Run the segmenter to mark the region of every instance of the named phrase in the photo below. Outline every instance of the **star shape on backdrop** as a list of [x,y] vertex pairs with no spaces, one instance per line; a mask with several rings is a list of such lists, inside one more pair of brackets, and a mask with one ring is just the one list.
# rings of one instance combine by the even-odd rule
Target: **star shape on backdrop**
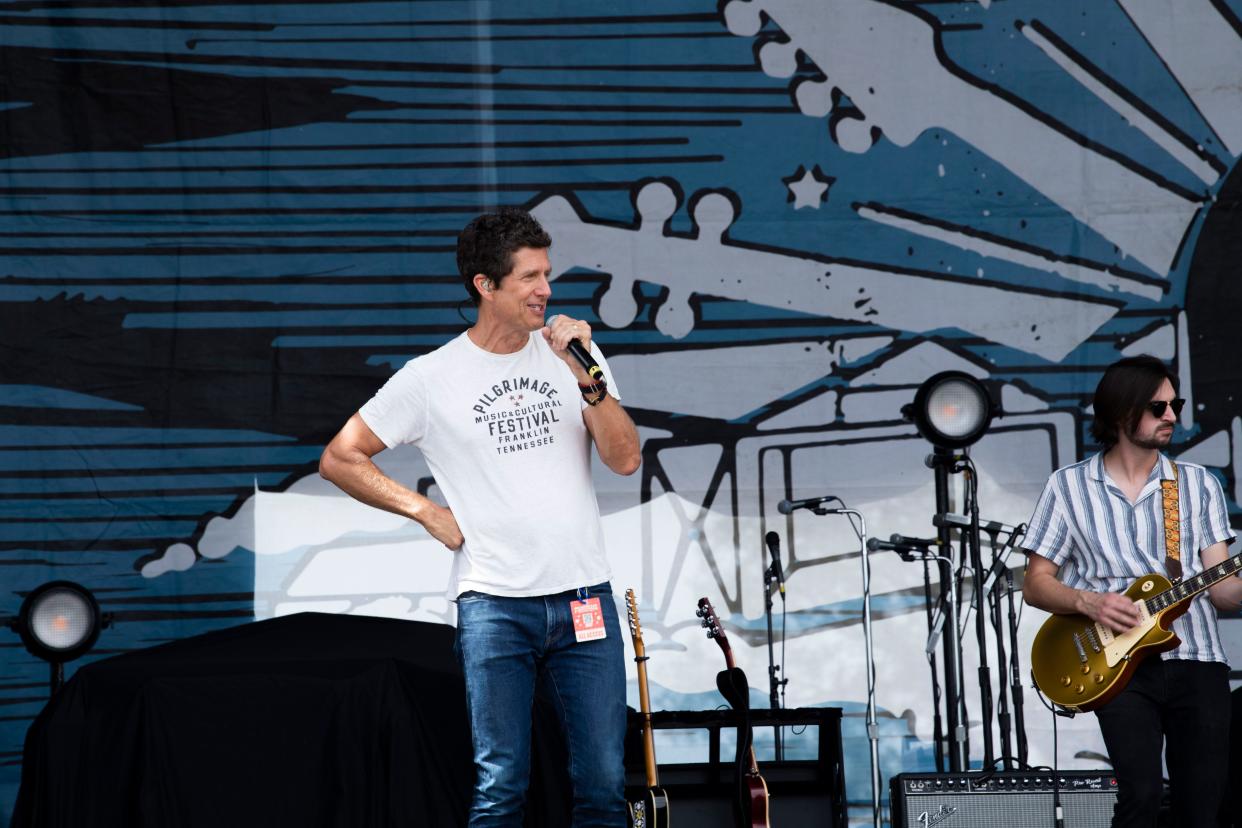
[[820,204],[826,201],[829,188],[836,181],[835,177],[826,176],[817,164],[809,170],[801,164],[791,176],[781,179],[789,191],[787,201],[794,204],[794,209],[800,209],[804,207],[819,208]]

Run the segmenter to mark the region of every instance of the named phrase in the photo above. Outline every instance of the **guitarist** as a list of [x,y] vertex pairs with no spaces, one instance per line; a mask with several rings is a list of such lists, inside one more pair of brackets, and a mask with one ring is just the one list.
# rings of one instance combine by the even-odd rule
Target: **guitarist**
[[[1029,563],[1023,592],[1027,603],[1053,613],[1080,613],[1119,634],[1141,622],[1135,604],[1121,593],[1135,580],[1152,572],[1187,578],[1224,560],[1233,537],[1220,483],[1200,465],[1174,463],[1160,451],[1169,445],[1184,401],[1176,396],[1176,379],[1161,361],[1148,355],[1122,359],[1107,368],[1095,391],[1092,435],[1103,450],[1088,459],[1054,472],[1037,503],[1024,544]],[[1118,797],[1112,826],[1155,826],[1162,793],[1161,748],[1165,746],[1176,820],[1178,826],[1214,826],[1227,783],[1230,701],[1227,660],[1218,634],[1216,609],[1236,609],[1242,601],[1242,578],[1228,577],[1197,597],[1172,627],[1182,642],[1177,648],[1143,661],[1122,691],[1095,712],[1118,779]],[[1166,543],[1163,480],[1176,479],[1181,542]]]

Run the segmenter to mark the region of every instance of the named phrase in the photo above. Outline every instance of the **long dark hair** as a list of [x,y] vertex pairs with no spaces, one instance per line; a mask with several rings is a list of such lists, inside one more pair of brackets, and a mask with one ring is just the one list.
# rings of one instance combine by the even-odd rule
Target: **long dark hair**
[[1093,401],[1094,414],[1091,431],[1093,437],[1100,446],[1111,447],[1117,444],[1121,432],[1129,433],[1137,427],[1146,407],[1166,379],[1177,389],[1177,378],[1163,362],[1150,354],[1121,359],[1108,367],[1097,386]]

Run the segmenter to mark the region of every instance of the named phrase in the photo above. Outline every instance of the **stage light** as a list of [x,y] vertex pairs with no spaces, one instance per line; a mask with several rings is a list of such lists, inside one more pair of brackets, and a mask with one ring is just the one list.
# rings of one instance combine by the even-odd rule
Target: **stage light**
[[971,445],[986,433],[994,414],[994,406],[984,384],[970,375],[959,371],[945,371],[932,376],[918,388],[913,402],[902,409],[903,415],[914,423],[920,434],[938,448],[956,449]]
[[97,601],[88,589],[70,581],[54,581],[39,586],[26,596],[13,623],[27,650],[36,657],[46,661],[51,665],[51,688],[53,693],[58,689],[63,679],[63,664],[81,656],[90,650],[97,640],[104,621]]

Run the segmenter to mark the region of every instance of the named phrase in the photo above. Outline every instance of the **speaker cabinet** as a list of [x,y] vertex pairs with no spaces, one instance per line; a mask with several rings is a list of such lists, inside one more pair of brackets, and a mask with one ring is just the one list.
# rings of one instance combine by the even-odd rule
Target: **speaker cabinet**
[[[892,828],[993,828],[1000,826],[1036,828],[1054,827],[1054,778],[1050,772],[1019,771],[990,773],[902,773],[891,779]],[[1113,774],[1094,771],[1060,771],[1056,777],[1065,825],[1077,828],[1109,828],[1117,795],[1117,782]]]

